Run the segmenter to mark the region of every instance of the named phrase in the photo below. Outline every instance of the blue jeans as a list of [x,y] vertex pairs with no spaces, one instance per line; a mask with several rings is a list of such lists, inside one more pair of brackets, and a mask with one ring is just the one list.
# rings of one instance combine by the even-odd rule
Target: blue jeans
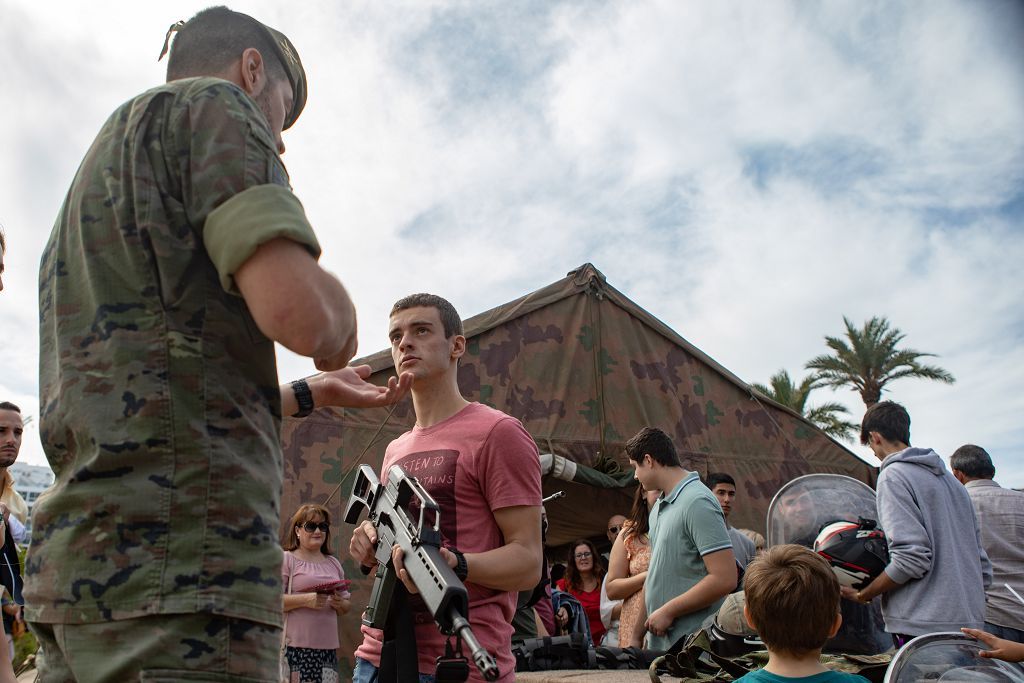
[[1020,643],[1024,643],[1024,630],[1008,627],[996,625],[986,621],[984,625],[984,630],[1000,638]]
[[[356,664],[353,673],[352,683],[377,683],[378,677],[378,668],[369,662],[357,656],[355,659]],[[419,673],[419,683],[435,683],[435,675]]]

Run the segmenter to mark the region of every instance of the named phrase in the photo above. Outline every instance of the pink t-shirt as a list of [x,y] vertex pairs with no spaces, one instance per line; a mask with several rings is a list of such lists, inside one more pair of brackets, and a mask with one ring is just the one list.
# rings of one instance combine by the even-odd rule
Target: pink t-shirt
[[[519,421],[499,411],[474,402],[451,418],[429,428],[414,428],[389,444],[384,458],[382,481],[386,480],[389,468],[396,463],[417,479],[440,507],[440,526],[445,545],[455,547],[464,553],[482,553],[505,545],[492,511],[510,506],[541,506],[541,474],[537,446]],[[500,681],[514,681],[515,660],[511,653],[512,621],[518,593],[497,591],[466,582],[470,604],[470,622],[477,640],[496,658],[501,674]],[[419,673],[434,674],[436,657],[443,655],[445,639],[422,602],[414,600]],[[379,667],[383,632],[362,625],[363,642],[354,654]],[[470,661],[470,680],[483,681],[464,645],[463,652]]]
[[[318,609],[300,608],[286,612],[286,641],[289,646],[294,647],[321,649],[336,649],[340,646],[338,632],[338,621],[337,614],[330,606]],[[331,556],[320,562],[305,561],[286,551],[284,555],[282,567],[282,585],[288,593],[303,593],[308,589],[327,582],[345,579],[340,561]],[[344,590],[342,597],[349,598],[351,594]],[[291,574],[291,587],[288,592],[289,578]]]

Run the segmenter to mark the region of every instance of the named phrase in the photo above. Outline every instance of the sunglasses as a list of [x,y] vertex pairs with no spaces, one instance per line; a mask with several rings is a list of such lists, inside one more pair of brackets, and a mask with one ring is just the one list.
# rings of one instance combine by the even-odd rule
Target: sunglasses
[[613,526],[608,528],[608,532],[612,534],[617,534],[621,531],[621,526]]
[[311,521],[307,521],[296,526],[303,528],[306,532],[311,533],[315,532],[318,529],[323,532],[329,532],[330,525],[326,522],[316,523]]
[[592,557],[592,553],[589,551],[575,554],[575,559],[586,559]]

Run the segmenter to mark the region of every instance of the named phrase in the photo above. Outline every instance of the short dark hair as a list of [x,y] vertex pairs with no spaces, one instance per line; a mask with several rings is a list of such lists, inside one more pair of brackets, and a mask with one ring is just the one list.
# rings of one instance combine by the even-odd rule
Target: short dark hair
[[981,479],[992,479],[995,475],[995,469],[990,456],[985,449],[973,444],[966,444],[955,450],[950,459],[950,469],[958,470],[969,477]]
[[822,648],[828,639],[840,609],[840,586],[831,568],[824,558],[803,546],[787,544],[772,547],[751,562],[744,575],[744,596],[751,623],[769,650],[784,652],[800,656]]
[[5,236],[2,225],[0,225],[0,250],[6,251],[6,243]]
[[16,412],[20,414],[21,410],[18,406],[8,401],[0,402],[0,410],[4,410]]
[[455,335],[463,335],[463,324],[460,316],[452,304],[442,297],[426,293],[418,293],[404,297],[395,303],[389,313],[389,317],[393,316],[400,311],[417,307],[425,307],[437,309],[442,323],[445,337],[450,338]]
[[736,487],[736,483],[733,477],[727,473],[719,472],[707,474],[706,485],[708,489],[713,490],[716,485],[724,483]]
[[900,404],[890,401],[883,401],[870,406],[867,410],[862,420],[860,440],[862,445],[868,445],[870,432],[876,432],[888,441],[910,445],[910,431],[911,419],[906,409]]
[[652,427],[646,427],[625,443],[625,448],[628,455],[633,461],[641,462],[645,454],[649,454],[654,460],[664,466],[675,467],[680,467],[681,463],[673,443],[669,436],[660,429]]
[[178,30],[171,46],[168,58],[166,78],[168,82],[179,79],[198,76],[207,76],[219,73],[235,62],[247,48],[256,48],[263,58],[265,69],[269,78],[275,81],[288,78],[285,68],[277,56],[277,50],[265,28],[251,17],[231,10],[224,6],[215,6],[200,11]]

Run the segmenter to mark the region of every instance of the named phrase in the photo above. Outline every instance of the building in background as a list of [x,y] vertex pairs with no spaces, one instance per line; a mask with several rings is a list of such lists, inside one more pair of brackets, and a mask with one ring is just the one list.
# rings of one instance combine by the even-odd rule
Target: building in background
[[54,472],[47,466],[38,466],[15,462],[8,470],[13,477],[15,490],[22,496],[26,503],[29,511],[28,528],[31,529],[31,512],[40,494],[48,488],[54,482]]

